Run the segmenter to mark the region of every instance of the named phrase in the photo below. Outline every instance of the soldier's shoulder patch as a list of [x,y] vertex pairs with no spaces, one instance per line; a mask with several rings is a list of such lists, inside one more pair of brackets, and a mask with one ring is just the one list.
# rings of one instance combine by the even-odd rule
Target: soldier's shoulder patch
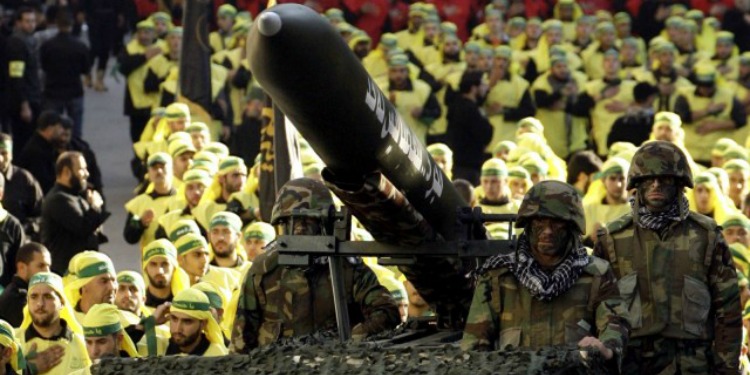
[[608,261],[592,255],[590,258],[589,264],[584,268],[584,271],[591,275],[596,276],[600,276],[606,274],[606,273],[610,266]]
[[606,224],[607,230],[611,233],[615,233],[623,230],[629,227],[633,222],[633,218],[632,213],[628,213]]
[[708,231],[715,231],[718,226],[716,222],[711,218],[707,216],[703,215],[690,211],[688,218],[695,222]]

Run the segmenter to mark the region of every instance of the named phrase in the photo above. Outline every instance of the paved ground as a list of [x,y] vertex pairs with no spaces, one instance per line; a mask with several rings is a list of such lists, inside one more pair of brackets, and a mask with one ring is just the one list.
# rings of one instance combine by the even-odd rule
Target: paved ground
[[112,215],[105,224],[105,232],[111,241],[101,247],[112,259],[118,271],[127,269],[134,270],[139,270],[139,248],[135,245],[128,245],[122,236],[126,214],[123,206],[126,201],[133,197],[133,192],[136,182],[130,172],[129,162],[132,155],[132,151],[129,135],[129,125],[128,118],[123,115],[124,91],[124,79],[120,76],[120,82],[115,82],[112,77],[107,77],[108,92],[99,93],[89,89],[85,93],[84,139],[90,143],[96,154],[103,175],[104,191]]

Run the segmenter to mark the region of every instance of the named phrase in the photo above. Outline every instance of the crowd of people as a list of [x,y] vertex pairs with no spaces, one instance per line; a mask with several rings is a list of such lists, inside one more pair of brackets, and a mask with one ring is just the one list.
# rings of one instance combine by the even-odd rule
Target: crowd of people
[[[733,373],[750,370],[745,326],[750,326],[750,136],[745,127],[750,110],[750,1],[498,1],[489,2],[315,1],[305,3],[329,21],[468,205],[489,213],[518,213],[517,251],[492,257],[470,273],[477,288],[469,301],[462,347],[475,350],[572,344],[599,351],[613,370],[628,373]],[[282,266],[273,241],[278,234],[331,235],[324,212],[340,203],[323,183],[324,160],[300,137],[302,177],[280,187],[268,223],[261,219],[259,190],[261,138],[265,98],[247,63],[246,38],[264,4],[252,1],[213,1],[211,9],[211,107],[207,115],[178,100],[182,35],[182,2],[141,0],[57,1],[7,1],[2,4],[13,32],[0,34],[0,123],[0,286],[0,371],[56,374],[83,373],[99,358],[244,353],[289,338],[336,328],[328,258],[315,256],[309,266]],[[126,204],[123,237],[142,262],[139,271],[121,270],[99,249],[108,241],[102,229],[110,215],[96,157],[84,137],[84,90],[107,91],[107,66],[126,80],[124,113],[129,119],[135,194]],[[409,319],[434,314],[435,301],[424,284],[414,286],[398,268],[380,266],[375,259],[346,258],[343,278],[355,341],[388,330]],[[485,226],[491,239],[508,239],[507,222]],[[366,229],[355,222],[353,240],[373,239]]]

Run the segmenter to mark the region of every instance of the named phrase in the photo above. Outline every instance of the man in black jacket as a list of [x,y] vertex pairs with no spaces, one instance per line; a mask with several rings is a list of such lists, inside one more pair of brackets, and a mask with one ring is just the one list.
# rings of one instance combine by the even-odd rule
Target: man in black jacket
[[66,113],[74,121],[73,134],[81,138],[84,105],[83,88],[81,77],[87,73],[89,66],[89,52],[87,47],[77,38],[71,34],[73,23],[73,16],[66,10],[60,10],[57,15],[56,22],[59,32],[56,36],[42,44],[40,51],[40,58],[42,69],[45,75],[43,94],[44,109],[53,110],[59,113]]
[[41,208],[43,196],[42,190],[38,182],[30,172],[13,164],[13,144],[11,136],[5,133],[0,133],[0,171],[5,181],[5,188],[2,200],[3,208],[7,210],[12,215],[19,220],[24,229],[26,236],[33,241],[38,241],[39,231],[39,222],[41,215]]
[[633,144],[639,146],[649,138],[654,119],[654,111],[653,104],[658,94],[657,88],[647,83],[643,82],[637,84],[634,88],[633,92],[635,101],[635,105],[615,121],[607,138],[607,148],[617,142],[628,142]]
[[18,157],[17,161],[18,165],[26,169],[36,178],[45,194],[51,189],[55,182],[56,177],[55,172],[55,163],[59,154],[59,149],[64,146],[66,141],[64,137],[65,133],[65,126],[69,125],[59,114],[53,111],[45,111],[39,117],[37,124],[37,130],[29,140]]
[[[25,241],[25,237],[23,227],[17,219],[0,205],[0,285],[6,286],[10,281],[15,272],[15,259],[19,248]],[[0,199],[2,199],[5,181],[1,174],[0,177]]]
[[462,76],[459,89],[459,95],[449,103],[447,117],[447,135],[449,147],[457,151],[454,155],[453,179],[464,179],[475,185],[479,184],[480,170],[482,163],[490,156],[483,152],[491,140],[493,132],[493,128],[487,119],[480,112],[478,102],[487,94],[488,84],[482,80],[483,72],[467,72]]
[[49,252],[42,244],[34,242],[30,242],[20,247],[16,256],[15,264],[16,272],[11,281],[0,296],[0,318],[8,322],[14,327],[19,327],[23,319],[23,309],[27,302],[27,291],[29,279],[38,272],[50,272],[51,259]]
[[62,154],[57,160],[55,168],[56,174],[56,181],[54,186],[45,197],[42,208],[42,220],[41,224],[42,242],[49,248],[52,255],[52,271],[62,275],[65,271],[71,258],[76,254],[85,250],[98,250],[102,235],[101,226],[111,214],[102,209],[103,201],[101,195],[93,189],[87,189],[88,170],[85,159],[81,153],[73,151],[69,151]]

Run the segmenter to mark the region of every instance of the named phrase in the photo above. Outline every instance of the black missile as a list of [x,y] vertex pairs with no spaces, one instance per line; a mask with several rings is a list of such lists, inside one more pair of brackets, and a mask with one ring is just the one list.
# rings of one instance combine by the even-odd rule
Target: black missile
[[365,178],[373,172],[381,172],[401,191],[436,231],[446,239],[455,239],[456,209],[466,204],[420,142],[399,115],[334,28],[319,14],[304,6],[296,4],[282,4],[269,9],[260,14],[254,23],[248,38],[248,57],[253,75],[324,161],[336,186],[361,186]]

